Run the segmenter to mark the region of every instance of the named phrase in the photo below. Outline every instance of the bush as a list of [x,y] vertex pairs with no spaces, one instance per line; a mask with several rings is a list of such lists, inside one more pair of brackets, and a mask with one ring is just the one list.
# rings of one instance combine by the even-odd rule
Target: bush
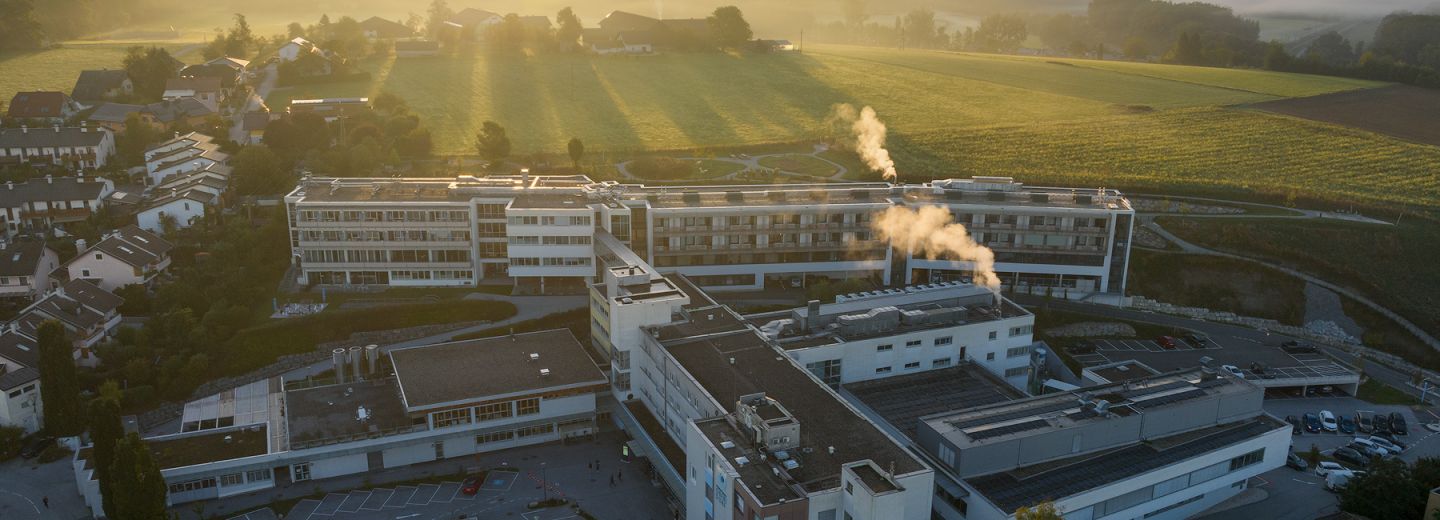
[[147,409],[157,403],[158,399],[158,392],[154,386],[146,385],[137,385],[125,389],[122,395],[122,407],[127,410],[132,410]]
[[18,427],[0,427],[0,462],[6,461],[18,455],[23,446],[24,430]]
[[70,449],[57,442],[46,447],[41,453],[38,458],[40,463],[48,463],[56,461],[69,456],[73,453]]

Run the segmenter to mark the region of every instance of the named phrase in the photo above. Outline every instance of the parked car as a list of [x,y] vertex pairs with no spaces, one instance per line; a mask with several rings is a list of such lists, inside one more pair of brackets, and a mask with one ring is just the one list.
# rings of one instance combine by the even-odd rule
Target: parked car
[[1209,338],[1205,334],[1199,333],[1193,333],[1185,336],[1186,341],[1196,348],[1202,348],[1209,344]]
[[1330,461],[1320,461],[1318,465],[1315,467],[1314,471],[1317,476],[1324,476],[1333,471],[1348,471],[1348,469],[1338,463]]
[[1367,457],[1377,457],[1384,458],[1392,454],[1391,452],[1373,442],[1363,438],[1354,438],[1346,447],[1356,451]]
[[1370,416],[1357,412],[1356,417],[1357,428],[1359,432],[1366,433],[1370,433],[1374,431],[1374,425]]
[[1237,367],[1233,365],[1222,365],[1222,369],[1235,377],[1239,379],[1245,379],[1245,373]]
[[1333,432],[1338,430],[1338,422],[1335,415],[1331,412],[1327,410],[1322,410],[1319,414],[1322,427],[1325,431]]
[[1423,423],[1422,426],[1427,430],[1436,433],[1440,433],[1440,422],[1432,422],[1430,423]]
[[23,448],[20,453],[22,457],[28,459],[37,457],[46,449],[55,444],[55,438],[50,436],[42,436],[34,440]]
[[1376,413],[1373,417],[1373,432],[1376,434],[1382,434],[1390,432],[1389,417],[1385,414]]
[[1296,353],[1314,353],[1318,351],[1315,346],[1292,340],[1281,343],[1281,347],[1285,352],[1293,354]]
[[1303,417],[1304,424],[1306,432],[1317,433],[1322,430],[1322,425],[1319,415],[1312,413],[1306,413]]
[[1392,412],[1390,415],[1390,431],[1396,435],[1408,435],[1408,425],[1403,415],[1398,412]]
[[1338,460],[1360,467],[1367,467],[1369,464],[1370,457],[1355,450],[1355,449],[1347,447],[1340,447],[1333,452],[1332,457]]
[[1342,416],[1338,418],[1339,422],[1339,425],[1338,429],[1341,434],[1354,434],[1356,431],[1356,423],[1349,417]]
[[1302,434],[1302,426],[1300,421],[1295,415],[1291,415],[1286,417],[1285,421],[1292,426],[1292,435],[1298,435]]
[[1172,350],[1176,348],[1176,341],[1174,337],[1170,336],[1159,336],[1155,341],[1163,348]]
[[1276,377],[1274,372],[1268,370],[1268,368],[1264,363],[1255,362],[1250,365],[1250,371],[1262,379],[1273,379]]
[[1287,456],[1286,463],[1287,466],[1300,471],[1305,471],[1309,469],[1309,465],[1305,459],[1299,455],[1291,451]]
[[463,481],[460,490],[462,494],[469,495],[473,495],[477,494],[481,485],[481,479],[477,476],[470,476]]
[[1402,452],[1409,447],[1390,437],[1378,435],[1373,435],[1367,438],[1369,441],[1392,452],[1397,454]]

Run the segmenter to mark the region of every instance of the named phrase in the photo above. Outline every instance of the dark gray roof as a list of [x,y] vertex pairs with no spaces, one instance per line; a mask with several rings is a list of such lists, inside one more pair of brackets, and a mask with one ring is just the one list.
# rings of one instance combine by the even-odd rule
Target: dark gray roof
[[38,366],[39,360],[38,344],[31,339],[15,333],[7,333],[0,334],[0,356],[25,366],[34,367]]
[[12,244],[0,251],[0,275],[7,276],[32,276],[36,273],[37,265],[43,257],[47,248],[43,242],[35,241],[25,241]]
[[846,384],[844,388],[894,427],[914,439],[919,423],[919,418],[931,414],[980,406],[1021,398],[1019,393],[980,367],[967,362],[949,368]]
[[123,298],[101,288],[90,282],[78,279],[67,282],[62,288],[67,296],[90,308],[102,313],[108,313],[117,310],[124,301]]
[[0,129],[0,148],[98,146],[109,132],[100,129],[77,127],[47,128],[8,128]]
[[94,101],[103,99],[105,92],[113,89],[120,88],[124,81],[128,79],[128,73],[123,70],[87,70],[81,72],[71,93],[72,98],[81,101]]
[[180,77],[166,80],[165,90],[193,90],[198,93],[205,92],[215,92],[221,90],[222,87],[220,78],[210,77]]
[[112,103],[100,103],[91,113],[87,119],[90,121],[94,121],[118,123],[124,123],[130,114],[144,111],[145,106],[132,104]]
[[209,116],[215,112],[196,99],[187,97],[169,101],[165,101],[148,104],[144,107],[147,112],[154,114],[157,120],[163,123],[168,123],[184,118]]
[[135,267],[142,267],[160,260],[173,246],[167,241],[154,234],[144,230],[134,225],[130,225],[117,231],[113,234],[97,243],[84,253],[88,254],[94,250],[102,251],[119,260]]
[[25,182],[0,185],[0,208],[9,208],[18,207],[25,202],[84,200],[99,200],[107,185],[98,178],[72,177],[53,177],[48,180],[43,178],[31,179]]
[[1259,417],[1165,437],[1110,450],[1022,467],[1014,470],[965,479],[971,486],[1002,511],[1012,511],[1044,501],[1055,501],[1173,464],[1262,435],[1284,425],[1266,416]]
[[148,203],[141,211],[147,211],[181,199],[189,199],[204,204],[209,204],[214,201],[215,196],[211,193],[194,189],[189,189],[181,190],[177,189],[172,193],[168,193],[161,197],[155,199]]
[[[410,410],[455,402],[478,400],[500,395],[530,393],[546,389],[589,384],[604,386],[606,377],[567,328],[554,330],[393,350],[390,354],[404,401]],[[538,361],[530,361],[531,353],[540,355]],[[541,377],[541,369],[548,369],[550,375]]]
[[[243,117],[242,126],[245,131],[249,131],[264,130],[271,121],[269,113],[263,112],[248,112]],[[397,42],[396,50],[400,49],[399,42]]]
[[[290,391],[285,393],[285,409],[289,438],[292,449],[314,442],[365,434],[372,431],[385,432],[410,426],[414,423],[406,413],[393,380],[381,379]],[[369,418],[364,422],[357,420],[358,407],[365,407]]]
[[0,391],[7,391],[39,379],[39,368],[27,366],[16,370],[0,374]]

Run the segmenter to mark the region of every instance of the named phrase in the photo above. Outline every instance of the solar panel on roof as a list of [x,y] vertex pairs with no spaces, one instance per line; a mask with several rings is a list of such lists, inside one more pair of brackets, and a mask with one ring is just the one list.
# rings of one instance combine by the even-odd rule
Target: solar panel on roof
[[1143,409],[1161,406],[1202,396],[1207,393],[1203,390],[1198,388],[1187,391],[1136,402],[1131,406]]
[[965,434],[972,439],[979,440],[996,437],[1013,433],[1043,428],[1049,426],[1048,422],[1042,419],[1035,419],[1018,423],[992,428],[976,431],[966,431]]

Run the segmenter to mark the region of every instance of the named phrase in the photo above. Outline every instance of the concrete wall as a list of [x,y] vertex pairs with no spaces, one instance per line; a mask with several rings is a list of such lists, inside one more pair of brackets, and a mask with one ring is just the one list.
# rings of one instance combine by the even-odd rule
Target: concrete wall
[[[143,274],[136,274],[137,269],[101,251],[91,250],[79,255],[66,267],[70,279],[98,279],[97,285],[108,291],[113,291],[126,285],[141,283],[144,281]],[[98,259],[94,258],[97,254],[102,257]]]
[[10,426],[22,428],[27,434],[34,433],[42,427],[43,407],[43,402],[40,397],[39,380],[12,389],[0,394],[0,426]]
[[315,480],[364,472],[368,471],[368,461],[366,453],[356,453],[311,461],[311,480]]

